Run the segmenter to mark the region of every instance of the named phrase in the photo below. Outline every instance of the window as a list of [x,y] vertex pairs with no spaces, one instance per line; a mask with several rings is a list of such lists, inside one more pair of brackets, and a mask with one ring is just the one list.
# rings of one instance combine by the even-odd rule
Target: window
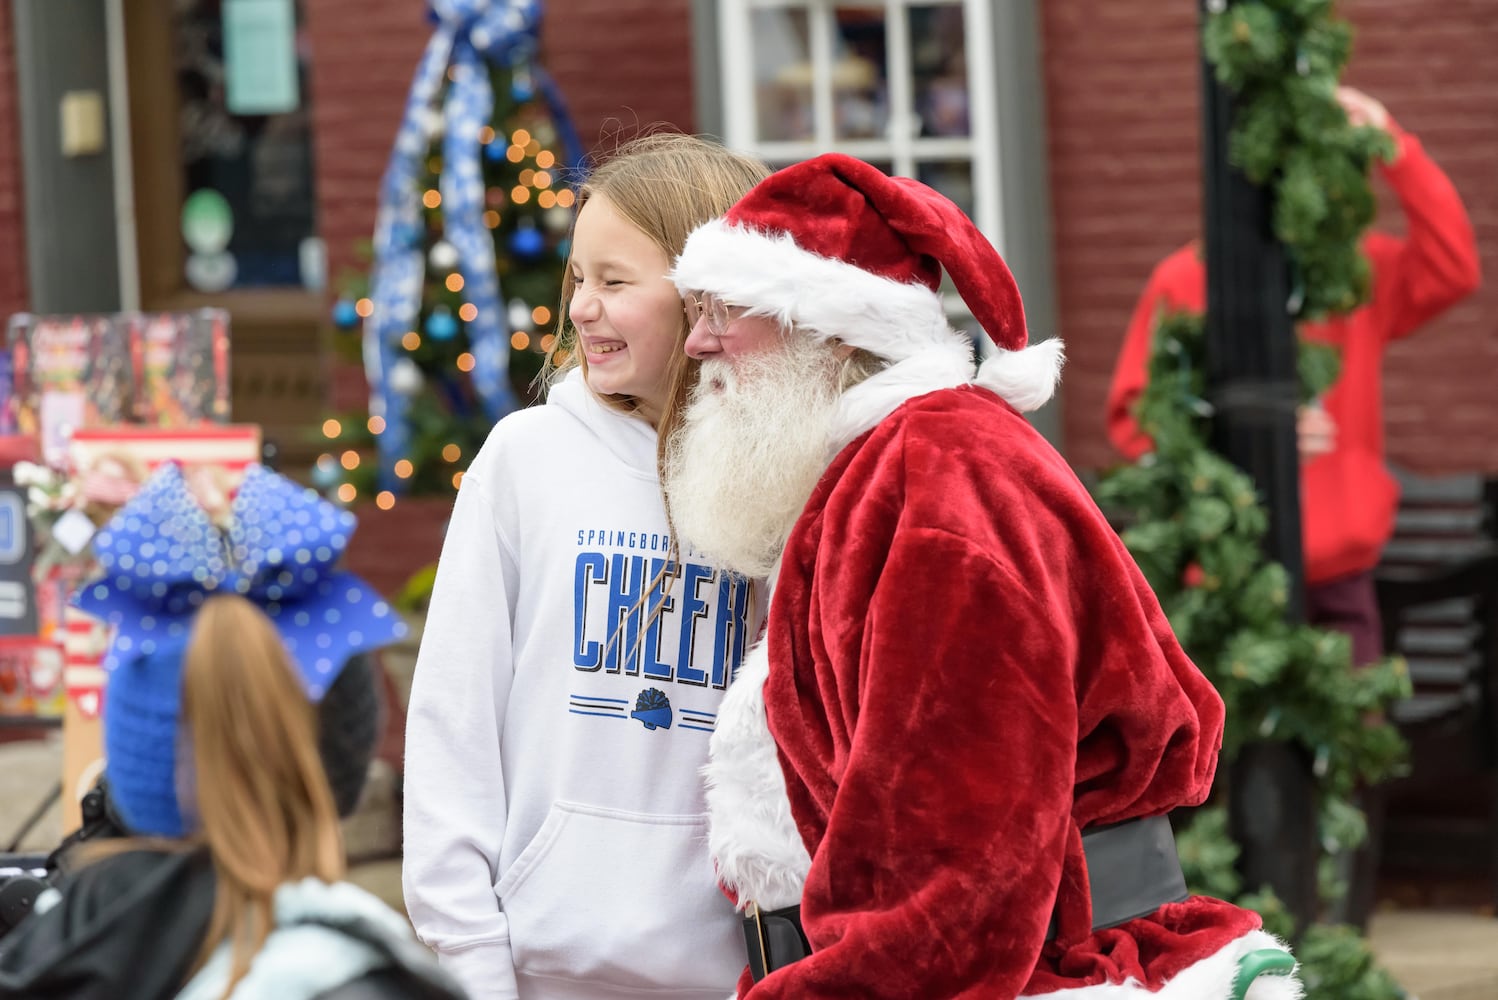
[[176,86],[179,97],[180,161],[184,194],[181,217],[185,284],[193,290],[213,294],[232,288],[281,287],[321,287],[320,251],[315,239],[314,186],[305,40],[299,27],[299,12],[293,0],[178,0],[172,11]]
[[[997,107],[992,69],[995,62],[991,5],[983,0],[887,0],[861,3],[830,0],[723,0],[718,16],[719,87],[723,97],[723,133],[727,145],[756,153],[777,167],[833,150],[861,158],[894,174],[914,177],[942,192],[963,208],[1001,252],[1005,251]],[[948,294],[948,308],[956,325],[972,325],[961,298]]]

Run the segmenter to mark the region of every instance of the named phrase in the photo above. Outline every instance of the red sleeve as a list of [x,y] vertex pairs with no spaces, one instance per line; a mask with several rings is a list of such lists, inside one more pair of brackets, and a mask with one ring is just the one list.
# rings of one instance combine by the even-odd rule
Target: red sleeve
[[1386,234],[1370,235],[1367,247],[1374,270],[1374,307],[1382,320],[1379,326],[1388,340],[1406,336],[1477,289],[1480,282],[1479,256],[1471,221],[1457,191],[1439,166],[1427,155],[1418,139],[1394,126],[1391,130],[1400,154],[1384,168],[1383,174],[1399,199],[1407,224],[1407,234],[1403,239]]
[[1147,382],[1148,363],[1154,326],[1159,312],[1168,302],[1162,264],[1156,268],[1136,305],[1125,335],[1123,345],[1116,362],[1106,406],[1106,425],[1108,438],[1117,450],[1131,461],[1152,449],[1152,441],[1140,429],[1133,410]]
[[[846,733],[829,749],[838,783],[832,801],[806,802],[800,813],[825,810],[826,830],[816,847],[802,899],[802,920],[814,954],[770,975],[748,992],[748,1000],[828,998],[1013,997],[1020,995],[1038,960],[1060,881],[1069,836],[1077,732],[1071,644],[1024,584],[971,542],[936,528],[910,528],[897,532],[867,606],[862,656],[832,656],[814,699],[832,708],[833,727]],[[869,593],[866,571],[849,558],[817,581],[812,598],[824,628],[854,609],[845,594]]]

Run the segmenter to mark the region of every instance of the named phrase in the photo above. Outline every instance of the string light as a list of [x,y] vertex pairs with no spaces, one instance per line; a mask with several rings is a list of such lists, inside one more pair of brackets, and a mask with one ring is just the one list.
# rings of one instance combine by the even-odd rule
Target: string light
[[379,416],[372,416],[368,419],[367,426],[370,433],[377,435],[383,433],[385,426],[385,421],[383,417]]
[[347,470],[351,471],[357,468],[360,463],[360,457],[357,451],[350,449],[342,453],[340,460],[343,467]]
[[535,181],[539,172],[531,168],[526,168],[520,172],[518,180],[521,185],[532,185]]
[[439,190],[434,189],[429,189],[422,195],[422,203],[428,209],[436,209],[442,204],[442,197]]
[[542,336],[540,343],[541,349],[545,352],[551,352],[556,340],[555,335],[549,333]]
[[450,463],[458,461],[461,457],[461,449],[457,444],[453,443],[446,444],[442,451],[442,456],[444,460]]
[[524,144],[524,151],[526,155],[533,156],[537,155],[541,148],[540,142],[532,138],[528,143]]
[[532,312],[532,319],[535,324],[539,326],[545,325],[551,321],[551,312],[549,308],[543,304],[534,308]]
[[569,189],[563,189],[557,193],[557,203],[560,207],[569,208],[575,203],[575,194]]
[[512,145],[507,149],[506,156],[509,161],[513,163],[520,163],[525,157],[525,151],[521,146]]
[[552,184],[553,178],[549,172],[543,170],[534,172],[534,186],[541,188],[547,188]]
[[345,503],[351,503],[357,498],[357,490],[351,483],[344,483],[338,488],[337,493],[338,499]]
[[342,431],[341,424],[337,419],[326,419],[322,428],[325,437],[332,439],[340,436]]
[[465,322],[472,322],[477,318],[478,312],[477,307],[471,303],[464,303],[460,308],[458,312],[459,317]]
[[381,491],[376,498],[376,505],[383,510],[390,510],[395,504],[395,498],[392,492],[388,491]]
[[530,339],[527,333],[520,331],[516,331],[512,334],[511,341],[511,346],[516,350],[524,350],[529,347]]
[[372,315],[374,307],[372,300],[366,297],[358,299],[355,305],[356,312],[360,317],[367,318]]
[[511,192],[511,200],[517,204],[524,204],[529,200],[530,192],[528,188],[520,186],[516,186]]
[[405,459],[401,459],[395,463],[393,471],[397,477],[403,479],[410,478],[414,472],[414,467],[412,461]]
[[471,371],[475,366],[475,358],[470,352],[463,352],[456,358],[456,365],[459,370],[465,372]]
[[479,132],[479,139],[481,143],[486,145],[493,142],[496,136],[495,130],[490,125],[483,125]]
[[448,275],[445,282],[446,288],[451,292],[460,292],[464,286],[464,277],[460,274],[455,272]]
[[435,175],[441,173],[442,162],[440,158],[434,156],[429,159],[427,165],[428,172]]
[[537,166],[542,169],[550,169],[555,163],[555,156],[550,150],[542,150],[536,157]]
[[541,209],[549,209],[555,206],[557,201],[555,193],[549,190],[543,190],[538,197],[538,204]]
[[408,351],[414,351],[420,346],[421,338],[415,330],[406,332],[403,336],[401,342],[403,348]]
[[515,146],[524,147],[530,143],[532,138],[530,133],[526,130],[522,128],[516,130],[511,137],[511,141]]
[[483,221],[485,226],[490,229],[494,229],[499,226],[501,219],[500,213],[492,209],[483,212]]
[[460,488],[464,473],[460,470],[454,474],[452,480],[453,488],[456,489]]

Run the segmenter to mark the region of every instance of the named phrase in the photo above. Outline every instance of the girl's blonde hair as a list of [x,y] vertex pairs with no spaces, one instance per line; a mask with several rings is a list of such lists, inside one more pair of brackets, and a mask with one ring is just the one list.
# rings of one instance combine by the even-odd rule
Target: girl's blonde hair
[[280,884],[309,877],[332,883],[344,877],[345,863],[337,813],[318,748],[315,709],[306,696],[275,627],[254,604],[237,595],[220,595],[205,601],[193,624],[183,663],[182,707],[184,731],[190,742],[194,814],[217,875],[215,905],[197,967],[225,940],[232,946],[229,992],[243,976],[272,929],[272,896]]
[[[594,195],[602,193],[619,213],[655,243],[674,263],[692,230],[724,213],[747,191],[770,173],[758,159],[731,151],[710,140],[678,133],[657,133],[625,142],[579,187],[578,210]],[[683,347],[688,331],[683,310],[667,382],[667,398],[658,423],[658,457],[663,456],[665,444],[680,421],[685,400],[695,381],[698,366],[686,356]],[[586,359],[575,348],[576,334],[567,316],[574,289],[570,259],[563,277],[557,336],[542,372],[549,380],[575,366],[587,373]],[[639,407],[637,399],[624,395],[599,395],[606,405],[631,413]]]

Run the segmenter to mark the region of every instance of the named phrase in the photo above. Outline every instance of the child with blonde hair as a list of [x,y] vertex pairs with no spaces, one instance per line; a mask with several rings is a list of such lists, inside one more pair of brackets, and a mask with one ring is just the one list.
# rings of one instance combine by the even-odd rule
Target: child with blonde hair
[[415,675],[407,724],[404,881],[408,908],[418,934],[476,998],[722,1000],[744,964],[744,943],[731,905],[717,891],[705,839],[705,806],[700,774],[719,704],[758,623],[747,580],[714,571],[674,546],[660,493],[657,454],[696,375],[682,348],[688,330],[683,304],[667,274],[691,229],[722,212],[767,173],[760,163],[689,135],[657,135],[625,145],[581,189],[563,295],[562,361],[544,404],[501,420],[462,480],[439,566]]

